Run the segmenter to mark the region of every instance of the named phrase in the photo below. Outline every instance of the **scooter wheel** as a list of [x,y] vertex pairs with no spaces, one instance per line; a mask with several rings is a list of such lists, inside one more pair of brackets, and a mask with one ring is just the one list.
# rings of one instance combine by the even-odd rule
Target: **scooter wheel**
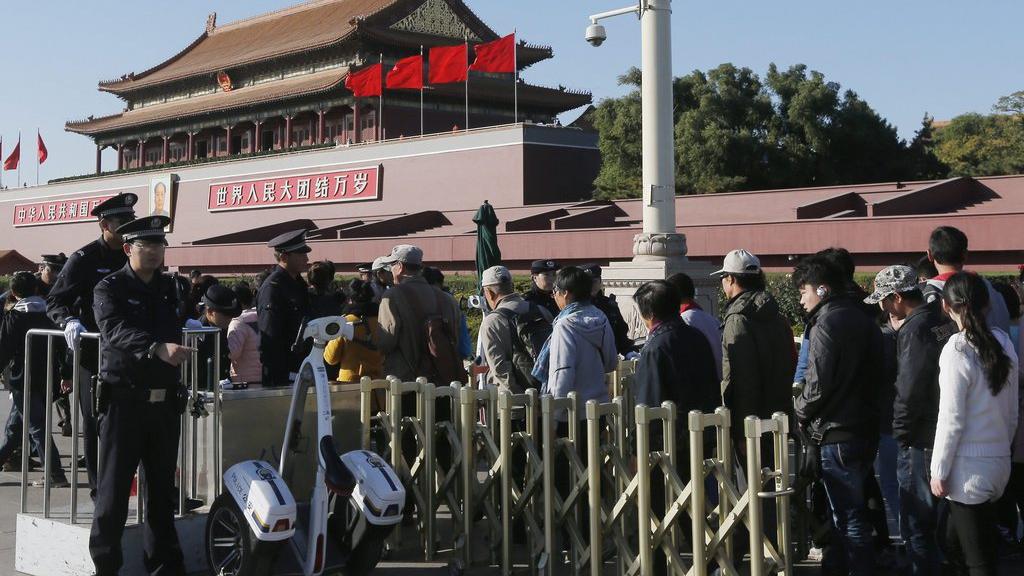
[[212,574],[219,576],[270,576],[273,572],[276,559],[282,543],[261,541],[254,537],[248,523],[231,495],[226,492],[217,497],[210,509],[206,523],[205,536],[207,559]]
[[363,576],[370,573],[380,561],[383,554],[385,542],[392,530],[393,526],[381,526],[367,525],[366,532],[358,544],[352,550],[346,563],[344,573],[348,576]]

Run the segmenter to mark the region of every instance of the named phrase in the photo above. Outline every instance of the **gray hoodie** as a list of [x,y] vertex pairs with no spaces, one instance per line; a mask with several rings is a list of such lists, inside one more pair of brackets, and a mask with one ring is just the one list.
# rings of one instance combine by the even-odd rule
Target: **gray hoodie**
[[555,320],[550,345],[549,379],[541,390],[541,394],[550,394],[557,398],[566,398],[570,392],[577,392],[578,407],[582,408],[588,400],[607,402],[609,397],[604,375],[616,368],[618,360],[613,332],[605,315],[593,305],[586,304],[575,313]]

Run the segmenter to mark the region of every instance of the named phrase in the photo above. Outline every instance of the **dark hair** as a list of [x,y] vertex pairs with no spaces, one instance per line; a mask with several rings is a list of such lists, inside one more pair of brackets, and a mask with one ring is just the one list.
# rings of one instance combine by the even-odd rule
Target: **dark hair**
[[329,290],[334,279],[336,269],[334,263],[328,260],[313,262],[307,272],[307,279],[310,284],[318,294],[324,294]]
[[847,249],[840,247],[831,247],[820,251],[815,254],[824,258],[833,264],[842,274],[845,281],[852,282],[854,277],[855,269],[855,264],[852,256]]
[[693,299],[696,294],[695,286],[691,277],[684,273],[677,273],[668,277],[666,281],[673,285],[678,291],[681,299]]
[[1021,315],[1021,302],[1020,297],[1015,289],[1005,282],[995,282],[992,286],[1003,298],[1012,320],[1018,320]]
[[189,274],[189,278],[196,278],[202,276],[201,270],[197,269],[192,269]]
[[900,296],[905,300],[912,301],[910,302],[920,303],[924,301],[924,297],[922,292],[919,288],[915,288],[907,291],[900,292]]
[[19,271],[14,274],[10,282],[10,289],[13,295],[19,298],[26,298],[36,294],[38,285],[38,281],[33,273],[25,271]]
[[815,254],[801,259],[795,267],[792,276],[792,284],[798,288],[805,285],[819,286],[824,285],[835,291],[843,289],[847,283],[844,279],[843,271],[829,258],[823,255]]
[[963,325],[966,339],[975,349],[979,357],[993,395],[998,394],[1006,383],[1011,367],[1011,362],[1005,353],[1001,344],[988,325],[985,313],[989,303],[989,293],[985,281],[978,275],[968,272],[959,272],[948,278],[944,286],[943,298],[948,307],[959,316]]
[[427,283],[439,287],[443,287],[445,277],[443,273],[439,268],[430,266],[423,269],[423,276]]
[[240,282],[231,287],[233,291],[241,309],[244,310],[252,307],[253,299],[253,294],[251,289],[247,283]]
[[962,265],[965,261],[968,248],[968,238],[963,232],[956,228],[949,226],[940,226],[931,233],[929,240],[929,250],[935,262],[946,265]]
[[667,321],[678,317],[681,299],[679,291],[674,284],[663,280],[657,280],[645,283],[638,288],[633,297],[639,311],[643,318],[661,321]]
[[348,300],[342,312],[346,314],[353,314],[360,317],[369,316],[376,316],[378,313],[378,305],[374,301],[375,295],[371,283],[357,278],[349,282],[345,290]]
[[593,282],[593,278],[581,269],[574,266],[570,266],[559,269],[556,275],[554,285],[555,289],[566,292],[572,295],[574,301],[583,301],[591,299],[591,294]]
[[743,291],[761,291],[766,289],[766,281],[763,271],[751,274],[726,274],[726,276],[731,276]]
[[211,286],[219,284],[219,281],[216,277],[208,275],[202,275],[197,283],[192,285],[189,298],[190,304],[189,310],[194,312],[197,315],[192,317],[197,318],[200,313],[199,308],[203,297]]
[[938,271],[926,254],[918,260],[914,266],[918,278],[924,278],[931,279],[938,275]]

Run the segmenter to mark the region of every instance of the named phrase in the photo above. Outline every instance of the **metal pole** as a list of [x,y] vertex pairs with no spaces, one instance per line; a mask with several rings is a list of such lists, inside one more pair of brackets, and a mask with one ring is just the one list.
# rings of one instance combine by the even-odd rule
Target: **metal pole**
[[[180,417],[179,433],[178,468],[178,516],[184,515],[185,511],[186,489],[185,491],[187,456],[186,452],[187,446],[187,410]],[[182,386],[188,388],[189,374],[189,369],[188,362],[181,363],[181,378]],[[183,336],[183,345],[187,346],[188,342],[187,334]]]
[[512,526],[512,507],[511,468],[510,464],[512,444],[511,439],[512,432],[511,413],[511,392],[504,391],[499,394],[499,400],[501,479],[502,494],[501,498],[502,508],[501,518],[502,524],[502,556],[501,569],[503,576],[508,576],[512,574],[512,546],[511,542]]
[[469,51],[468,36],[465,41],[466,70],[465,83],[465,130],[468,131],[469,127],[469,112],[468,108],[469,102],[468,94],[469,74],[469,63],[468,59],[469,55]]
[[670,0],[645,0],[641,5],[642,45],[642,159],[643,213],[643,234],[675,233],[675,170],[671,52],[671,15]]
[[77,521],[78,487],[78,465],[79,445],[78,436],[80,419],[79,414],[79,402],[78,393],[80,385],[81,372],[80,365],[80,342],[74,342],[72,349],[72,386],[70,404],[70,414],[72,429],[71,460],[70,464],[71,470],[70,522],[73,526]]
[[223,472],[222,452],[222,435],[220,410],[221,406],[221,387],[219,379],[222,369],[220,364],[221,358],[221,347],[220,332],[214,333],[215,341],[213,361],[214,365],[214,376],[210,381],[214,389],[212,396],[213,401],[212,414],[214,458],[214,477],[211,482],[215,498],[220,495],[222,484],[221,480]]
[[545,395],[541,398],[542,428],[542,446],[543,486],[544,499],[543,503],[546,564],[544,572],[547,576],[554,576],[554,557],[556,559],[555,538],[554,479],[554,433],[553,396]]
[[421,511],[425,530],[425,561],[431,561],[435,553],[435,514],[436,450],[435,439],[436,413],[435,390],[434,385],[420,377],[418,395],[421,408],[424,452],[424,472],[421,479],[425,510]]
[[[47,336],[47,356],[46,379],[45,383],[46,387],[44,410],[44,433],[43,446],[41,446],[43,462],[44,518],[50,518],[51,500],[51,488],[50,479],[53,472],[50,460],[51,455],[50,446],[52,442],[52,422],[53,378],[54,336]],[[31,426],[27,414],[23,421],[23,428],[27,430]],[[31,388],[26,385],[24,389],[27,398],[31,396]],[[26,363],[31,358],[26,353]]]
[[651,526],[651,495],[650,488],[651,480],[649,422],[648,408],[643,404],[636,406],[635,413],[637,432],[637,475],[638,481],[637,502],[639,541],[638,552],[640,560],[640,575],[645,576],[653,576],[653,556]]
[[423,76],[424,48],[422,44],[420,47],[420,68],[421,66],[420,75],[420,114],[421,138],[424,134],[424,91]]
[[706,516],[705,505],[706,499],[703,470],[704,454],[703,436],[704,432],[704,420],[702,411],[696,410],[688,413],[688,422],[690,446],[690,459],[689,464],[691,472],[691,527],[692,563],[697,575],[702,576],[706,575],[705,532],[705,522]]
[[29,463],[31,450],[29,440],[29,428],[28,423],[30,415],[30,394],[24,392],[31,390],[32,375],[31,364],[29,360],[32,356],[32,339],[33,331],[29,330],[25,338],[25,363],[23,381],[22,433],[21,494],[21,513],[27,513],[27,495]]
[[761,500],[758,494],[762,485],[760,447],[760,420],[755,416],[749,416],[744,419],[747,457],[747,475],[749,546],[751,576],[764,576],[765,568],[764,563],[763,530]]
[[514,90],[514,123],[518,124],[518,58],[517,29],[514,27],[513,38],[513,46],[514,68],[513,76]]
[[600,448],[600,418],[597,401],[589,400],[586,404],[587,430],[588,443],[587,448],[588,500],[590,510],[589,521],[590,555],[590,571],[592,576],[600,576],[602,572],[603,556],[601,485],[601,479],[602,466]]
[[792,575],[792,561],[789,519],[789,504],[790,500],[789,473],[788,416],[781,412],[776,412],[773,417],[777,424],[777,429],[774,435],[775,448],[774,452],[775,468],[778,473],[776,480],[776,489],[779,494],[775,501],[776,509],[778,550],[783,558],[785,575]]
[[[720,461],[723,469],[723,475],[718,481],[719,507],[718,516],[720,525],[731,511],[731,504],[726,495],[726,487],[733,473],[733,451],[731,433],[731,414],[728,408],[723,406],[716,409],[715,413],[719,416],[720,420],[717,430],[717,457]],[[730,560],[734,558],[733,553],[733,543],[731,535],[725,538],[724,545],[725,554]]]
[[[198,425],[198,421],[194,416],[188,419],[189,427],[188,425],[190,440],[189,491],[188,498],[195,498],[197,493],[197,480],[196,471],[198,468],[198,441],[196,432]],[[191,392],[190,397],[194,403],[198,397],[198,378],[199,374],[198,351],[198,338],[194,335],[189,335],[194,351],[190,354],[191,361],[192,375]],[[188,415],[188,409],[185,414]]]
[[474,517],[473,504],[476,481],[475,476],[476,471],[475,465],[474,435],[476,423],[476,391],[471,388],[467,387],[460,390],[461,424],[461,433],[463,456],[462,478],[463,524],[462,542],[465,565],[469,566],[472,562],[471,543],[473,532],[473,521]]

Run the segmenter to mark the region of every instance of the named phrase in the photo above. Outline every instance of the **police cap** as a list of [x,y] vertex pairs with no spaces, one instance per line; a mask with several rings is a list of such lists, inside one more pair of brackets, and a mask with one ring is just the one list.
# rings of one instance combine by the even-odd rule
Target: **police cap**
[[46,254],[42,255],[42,264],[56,270],[61,270],[69,258],[62,252],[56,255],[50,254]]
[[311,248],[306,244],[305,237],[307,231],[305,228],[284,233],[274,238],[268,242],[268,246],[280,253],[307,253],[311,252]]
[[123,224],[117,228],[117,233],[121,235],[124,243],[130,243],[136,240],[159,240],[166,244],[166,237],[165,228],[171,221],[170,217],[159,215],[154,215],[135,219]]
[[138,200],[138,196],[133,193],[120,193],[99,204],[91,211],[91,215],[95,216],[100,219],[116,216],[131,219],[135,218],[134,206]]
[[553,260],[534,260],[531,265],[531,274],[537,274],[556,271],[562,267],[558,263]]
[[361,263],[356,266],[356,271],[359,273],[370,273],[372,270],[372,263]]
[[579,266],[580,269],[589,275],[593,278],[600,279],[602,276],[602,269],[600,265],[596,263],[587,263]]

